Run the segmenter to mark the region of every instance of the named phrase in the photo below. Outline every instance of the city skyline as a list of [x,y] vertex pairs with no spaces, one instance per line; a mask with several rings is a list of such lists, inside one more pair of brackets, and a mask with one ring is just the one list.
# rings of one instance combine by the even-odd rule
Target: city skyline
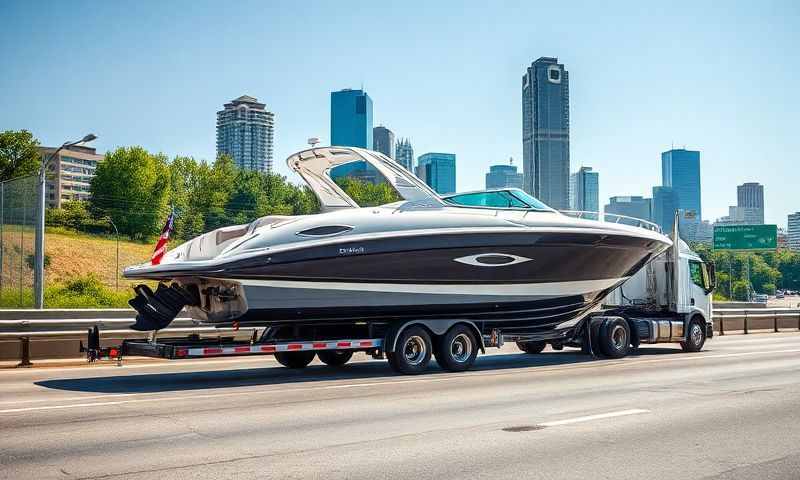
[[[557,56],[570,70],[570,155],[573,165],[590,163],[604,174],[600,201],[619,195],[649,196],[651,186],[659,184],[658,155],[674,144],[702,151],[703,217],[712,220],[726,215],[728,206],[737,203],[732,187],[753,180],[765,185],[765,222],[786,225],[787,214],[797,210],[792,177],[783,173],[792,166],[800,144],[791,127],[799,99],[790,93],[798,73],[797,63],[784,61],[799,38],[793,22],[799,13],[797,4],[777,1],[768,12],[742,3],[725,10],[685,3],[693,14],[688,18],[676,7],[645,8],[633,2],[609,6],[525,5],[487,12],[475,5],[465,5],[454,20],[448,4],[390,8],[398,22],[409,25],[410,33],[389,32],[376,46],[366,45],[356,32],[340,35],[338,45],[328,45],[321,39],[337,29],[323,21],[341,9],[320,2],[311,8],[281,4],[270,11],[252,2],[248,19],[232,21],[211,3],[197,2],[189,10],[179,3],[156,6],[145,1],[133,7],[77,2],[41,10],[26,2],[8,2],[0,8],[14,18],[38,20],[36,29],[23,19],[0,32],[0,51],[8,61],[8,74],[0,80],[0,129],[29,129],[45,145],[60,144],[82,131],[96,131],[100,153],[125,145],[137,145],[172,156],[180,154],[211,160],[215,156],[214,125],[209,116],[223,102],[245,91],[265,102],[281,121],[276,133],[275,172],[289,175],[283,160],[315,135],[328,145],[328,93],[341,86],[363,84],[380,105],[374,120],[411,139],[416,151],[451,151],[459,156],[458,190],[481,189],[484,174],[498,157],[522,157],[519,72],[541,55]],[[47,82],[50,59],[82,51],[82,76]],[[284,20],[300,14],[321,30],[312,38],[295,34]],[[346,22],[365,25],[384,12],[373,6],[361,6]],[[561,22],[528,29],[522,20],[533,14],[561,18]],[[102,27],[124,13],[137,27],[122,27],[108,37]],[[463,22],[483,25],[472,39],[453,40]],[[250,39],[239,38],[232,33],[258,25]],[[414,66],[398,77],[391,69],[401,63]],[[56,27],[65,21],[76,27],[69,36]],[[652,27],[670,20],[675,26],[669,33]],[[604,28],[609,22],[590,22],[595,18],[615,19],[616,29]],[[215,39],[203,34],[209,27],[221,33]],[[471,81],[453,83],[452,71]],[[103,48],[94,45],[99,37],[105,38]],[[429,54],[413,54],[422,45]],[[770,89],[759,88],[767,76]],[[343,68],[324,68],[332,61]]]

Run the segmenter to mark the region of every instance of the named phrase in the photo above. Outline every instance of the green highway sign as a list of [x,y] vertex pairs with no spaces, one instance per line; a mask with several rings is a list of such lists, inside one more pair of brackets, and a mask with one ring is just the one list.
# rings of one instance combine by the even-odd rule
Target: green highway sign
[[713,240],[714,250],[760,251],[776,250],[777,246],[777,225],[730,225],[728,226],[715,226],[714,231]]

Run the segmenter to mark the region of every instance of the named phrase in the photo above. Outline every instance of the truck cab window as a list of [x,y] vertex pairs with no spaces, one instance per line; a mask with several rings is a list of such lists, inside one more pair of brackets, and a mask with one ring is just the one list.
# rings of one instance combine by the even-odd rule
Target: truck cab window
[[689,261],[689,265],[690,275],[692,282],[696,285],[704,289],[707,289],[707,283],[705,280],[708,276],[704,276],[701,262],[693,261]]

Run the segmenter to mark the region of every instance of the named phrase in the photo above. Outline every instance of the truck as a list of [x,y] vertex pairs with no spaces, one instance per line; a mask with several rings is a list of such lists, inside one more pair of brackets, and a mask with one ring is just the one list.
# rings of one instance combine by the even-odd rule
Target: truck
[[[460,371],[471,368],[479,351],[513,342],[526,354],[539,354],[549,345],[555,350],[573,347],[596,357],[621,358],[633,352],[642,344],[677,343],[687,352],[701,351],[707,339],[713,337],[712,294],[715,284],[714,266],[705,262],[679,237],[677,216],[671,237],[673,242],[670,248],[646,264],[621,285],[608,294],[598,309],[587,314],[576,324],[571,337],[556,340],[542,341],[534,337],[504,334],[500,329],[485,329],[473,322],[430,320],[409,321],[383,328],[364,322],[337,325],[334,330],[320,331],[300,323],[289,329],[253,329],[248,339],[240,339],[240,335],[228,333],[202,338],[198,335],[174,338],[162,338],[154,332],[148,339],[132,339],[115,346],[101,346],[99,328],[95,326],[89,330],[86,345],[81,342],[81,351],[86,353],[87,361],[116,360],[120,365],[124,355],[176,359],[254,355],[273,355],[280,364],[290,368],[303,368],[316,358],[328,366],[342,366],[350,360],[355,352],[363,352],[377,359],[386,358],[396,372],[406,374],[422,373],[427,368],[431,353],[418,364],[397,361],[398,351],[411,330],[426,329],[434,335],[444,336],[462,330],[463,336],[477,339],[476,349],[470,342],[461,342],[462,350],[443,357],[434,349],[439,365],[447,370]],[[463,358],[460,362],[447,361],[448,357]]]

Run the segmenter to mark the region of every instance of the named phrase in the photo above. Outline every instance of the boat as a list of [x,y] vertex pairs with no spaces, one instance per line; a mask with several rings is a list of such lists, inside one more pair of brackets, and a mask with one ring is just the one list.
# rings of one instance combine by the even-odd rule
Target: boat
[[[413,319],[440,320],[464,319],[481,324],[483,330],[501,327],[504,333],[549,339],[568,336],[580,320],[599,307],[603,297],[673,243],[652,224],[639,220],[633,225],[560,213],[520,190],[510,189],[441,196],[390,158],[376,152],[354,147],[319,147],[305,150],[288,157],[287,165],[305,181],[319,200],[321,214],[293,216],[265,216],[249,224],[224,227],[197,237],[169,251],[159,265],[141,264],[124,269],[125,278],[159,281],[155,291],[144,284],[138,286],[131,304],[138,312],[135,330],[156,330],[166,327],[183,308],[194,320],[218,326],[290,327],[294,325],[387,325]],[[343,190],[332,174],[357,162],[374,177],[383,177],[400,200],[380,206],[361,206]]]

